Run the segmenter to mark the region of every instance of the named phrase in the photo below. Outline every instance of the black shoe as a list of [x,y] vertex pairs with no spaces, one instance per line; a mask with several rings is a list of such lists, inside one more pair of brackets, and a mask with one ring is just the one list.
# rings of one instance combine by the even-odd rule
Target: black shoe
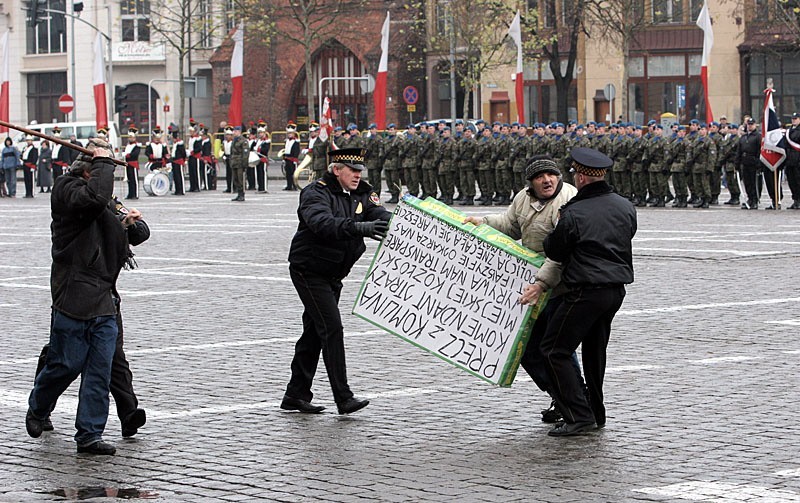
[[560,423],[548,432],[549,436],[557,437],[574,436],[580,435],[586,432],[596,429],[597,427],[596,422],[580,422],[578,423]]
[[114,455],[116,451],[115,446],[102,440],[97,441],[92,443],[84,446],[78,445],[77,450],[78,453],[82,453],[98,455]]
[[792,205],[789,206],[788,209],[800,209],[800,200],[794,200]]
[[729,200],[724,203],[725,205],[738,206],[740,203],[740,201],[738,197],[731,197]]
[[241,202],[245,201],[245,198],[243,194],[239,194],[238,196],[232,199],[232,201]]
[[485,199],[480,202],[480,206],[490,206],[492,205],[492,201],[491,198],[486,198],[488,199]]
[[322,412],[326,407],[313,405],[308,401],[287,396],[284,396],[280,406],[281,409],[286,410],[295,410],[304,413],[310,413],[314,414]]
[[397,204],[399,201],[399,196],[395,195],[392,195],[390,199],[386,201],[389,204]]
[[718,196],[712,196],[711,200],[709,202],[710,205],[719,205],[719,203]]
[[668,193],[666,196],[666,198],[665,203],[669,203],[671,201],[675,198],[672,193],[668,192]]
[[357,411],[365,407],[369,404],[369,400],[362,400],[352,397],[343,402],[337,403],[338,414],[349,414]]
[[43,420],[43,431],[53,431],[54,427],[49,416]]
[[562,414],[555,401],[556,400],[552,400],[549,408],[541,411],[542,417],[542,422],[546,423],[553,424],[557,423],[563,420]]
[[227,189],[222,192],[226,193],[231,193],[233,192],[229,189]]
[[465,197],[461,202],[460,200],[459,205],[464,206],[473,206],[474,204],[474,198],[472,197]]
[[143,426],[146,422],[146,414],[144,409],[136,409],[123,420],[121,429],[122,437],[131,437],[137,434],[139,428]]
[[44,421],[39,419],[34,416],[32,410],[28,409],[25,422],[26,426],[26,430],[30,437],[35,438],[39,438],[44,430]]

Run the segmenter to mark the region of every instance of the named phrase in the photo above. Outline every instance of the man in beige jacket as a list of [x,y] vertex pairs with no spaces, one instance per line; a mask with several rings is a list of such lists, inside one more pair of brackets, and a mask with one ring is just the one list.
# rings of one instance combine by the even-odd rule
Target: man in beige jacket
[[[464,221],[475,225],[486,224],[520,241],[522,245],[544,256],[543,240],[557,225],[560,208],[576,194],[577,190],[573,185],[563,182],[559,169],[549,155],[534,156],[524,174],[529,183],[528,189],[517,193],[506,212],[482,217],[468,216]],[[533,284],[526,286],[519,300],[520,304],[535,304],[544,292],[551,291],[551,296],[545,308],[539,315],[533,327],[521,364],[540,389],[549,393],[550,381],[545,369],[539,346],[550,316],[561,302],[560,296],[564,291],[561,281],[561,264],[546,258],[544,263],[537,273]],[[552,400],[550,408],[542,410],[542,422],[553,423],[561,421],[561,414]],[[577,358],[574,354],[575,369],[582,383],[582,376]]]

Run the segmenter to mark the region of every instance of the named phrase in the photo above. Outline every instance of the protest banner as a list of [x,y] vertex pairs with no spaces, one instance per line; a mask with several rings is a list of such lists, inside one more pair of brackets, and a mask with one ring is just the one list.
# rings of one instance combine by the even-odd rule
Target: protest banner
[[517,301],[524,286],[533,282],[535,274],[544,261],[543,257],[524,247],[508,236],[486,225],[463,224],[464,214],[431,198],[422,201],[412,196],[405,196],[393,213],[389,231],[376,252],[355,302],[353,313],[379,327],[490,383],[504,387],[512,384],[530,333],[530,326],[548,298],[543,297],[536,306],[521,306]]

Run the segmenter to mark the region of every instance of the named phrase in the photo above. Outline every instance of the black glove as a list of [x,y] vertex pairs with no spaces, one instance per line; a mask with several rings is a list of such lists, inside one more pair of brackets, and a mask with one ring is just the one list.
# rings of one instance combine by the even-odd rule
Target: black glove
[[382,220],[376,220],[378,221],[364,222],[355,222],[354,224],[356,232],[363,237],[368,237],[380,241],[386,237],[389,227],[389,223]]

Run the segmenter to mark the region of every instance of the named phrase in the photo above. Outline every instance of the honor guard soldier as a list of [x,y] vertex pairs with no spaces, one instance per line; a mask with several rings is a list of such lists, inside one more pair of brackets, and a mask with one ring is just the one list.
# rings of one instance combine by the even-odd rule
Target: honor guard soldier
[[[70,151],[72,149],[62,146],[61,144],[55,143],[53,147],[52,155],[53,163],[53,181],[54,185],[58,177],[68,170],[72,160]],[[52,132],[56,138],[61,138],[61,130],[59,127],[55,127]]]
[[303,332],[296,344],[291,367],[291,377],[281,404],[281,409],[310,413],[321,413],[325,407],[312,405],[313,393],[311,389],[319,358],[322,353],[338,414],[350,414],[368,405],[369,401],[356,398],[350,388],[347,379],[343,326],[338,306],[343,280],[366,249],[364,242],[365,236],[381,241],[386,235],[391,215],[380,203],[379,197],[361,177],[364,167],[364,149],[339,149],[330,152],[331,162],[323,178],[308,185],[301,191],[298,209],[299,224],[291,244],[289,255],[290,277],[303,305]]
[[399,161],[398,157],[399,149],[399,145],[402,139],[397,136],[396,127],[394,123],[389,123],[387,134],[382,143],[381,156],[383,160],[383,170],[385,174],[386,182],[388,190],[391,196],[387,203],[394,204],[399,202],[399,196],[401,189],[401,183],[399,173]]
[[730,199],[724,203],[726,205],[739,206],[741,193],[735,167],[736,148],[738,141],[738,125],[730,124],[722,124],[720,126],[723,137],[718,146],[718,158],[721,169],[724,173],[728,190],[730,194]]
[[398,150],[398,154],[404,177],[408,193],[416,197],[419,195],[420,184],[419,169],[419,145],[416,133],[416,127],[412,124],[408,124],[405,136],[399,144]]
[[470,125],[463,130],[462,137],[457,143],[459,183],[460,183],[459,192],[462,198],[458,201],[459,205],[470,206],[474,206],[475,190],[475,159],[476,143],[473,137],[474,131],[474,127]]
[[297,190],[294,180],[294,174],[298,161],[301,149],[299,139],[297,135],[297,127],[293,122],[289,122],[286,128],[287,138],[286,136],[284,151],[284,169],[286,180],[286,185],[283,190],[290,191]]
[[249,158],[249,143],[243,135],[241,126],[234,127],[234,134],[230,149],[230,161],[232,185],[232,191],[238,195],[232,201],[242,202],[245,201],[245,190],[244,186],[245,180],[245,174]]
[[128,128],[128,141],[124,151],[125,160],[127,164],[126,169],[126,173],[128,188],[128,193],[125,199],[138,199],[138,184],[139,158],[141,151],[141,147],[137,140],[138,129],[132,123]]
[[476,147],[476,159],[478,174],[478,182],[481,193],[479,200],[481,206],[492,206],[492,198],[495,190],[494,175],[494,170],[492,164],[492,130],[484,127],[482,137],[478,139]]
[[669,167],[665,164],[664,159],[666,144],[662,137],[663,133],[663,127],[659,124],[655,124],[653,130],[653,135],[650,140],[646,145],[644,156],[646,157],[648,164],[649,189],[652,199],[650,206],[655,207],[665,207],[666,198],[662,191],[665,178],[668,179],[669,175]]
[[441,193],[439,199],[442,202],[449,205],[453,204],[454,189],[453,174],[453,163],[455,143],[451,137],[451,130],[449,126],[445,126],[442,131],[442,135],[437,147],[437,155],[436,162],[438,173],[438,184]]
[[25,198],[33,198],[34,196],[33,190],[34,184],[34,175],[38,162],[38,150],[33,143],[34,137],[30,135],[25,136],[26,146],[22,149],[21,157],[23,169],[25,192]]
[[[793,203],[788,209],[800,209],[800,113],[796,112],[792,114],[791,127],[787,129],[785,134],[788,145],[786,163],[786,173]],[[730,180],[727,186],[731,186]]]
[[222,152],[222,159],[226,168],[226,188],[225,193],[232,193],[232,173],[230,161],[231,150],[231,146],[233,142],[234,130],[232,126],[226,126],[223,131]]
[[271,146],[271,142],[267,128],[266,121],[260,120],[257,128],[258,138],[255,150],[259,157],[259,161],[256,167],[256,175],[257,189],[258,193],[266,193],[266,184],[268,175],[267,170],[269,162],[269,153]]
[[435,163],[436,157],[437,140],[435,126],[431,125],[427,126],[423,125],[421,130],[420,137],[419,155],[421,162],[421,168],[422,200],[429,196],[435,198],[438,193],[437,171]]
[[377,131],[377,124],[371,123],[368,127],[368,135],[363,140],[364,142],[363,147],[366,149],[365,160],[368,176],[368,181],[372,186],[376,194],[380,195],[381,187],[381,172],[380,153],[381,141]]
[[528,164],[529,152],[531,145],[531,139],[527,134],[527,126],[524,124],[520,124],[517,131],[517,135],[515,140],[511,142],[511,146],[509,158],[509,163],[512,169],[512,189],[515,194],[524,189],[526,185],[525,174],[526,168]]
[[322,139],[319,135],[319,124],[313,121],[310,126],[310,132],[314,137],[313,143],[309,142],[309,150],[312,156],[312,168],[314,175],[314,179],[321,179],[327,169],[327,153],[329,149],[330,142],[330,138]]
[[183,140],[180,136],[178,128],[171,130],[173,142],[170,160],[172,168],[171,172],[174,184],[174,195],[185,195],[184,184],[184,178],[183,169],[187,161],[187,150]]
[[713,140],[707,136],[708,130],[706,124],[701,124],[698,130],[698,137],[687,151],[687,162],[691,163],[693,181],[696,193],[700,198],[692,207],[699,208],[708,208],[711,200],[711,184],[710,186],[711,173],[716,163],[716,146]]
[[665,162],[669,167],[675,192],[675,200],[671,207],[682,208],[688,207],[688,187],[686,179],[685,167],[686,151],[688,144],[685,139],[686,135],[686,127],[679,124],[675,139],[670,142],[665,150]]
[[189,183],[189,192],[199,192],[200,167],[202,154],[202,139],[197,128],[197,124],[189,125],[189,130],[190,136],[185,147],[189,156],[188,161]]
[[250,165],[249,158],[250,152],[254,152],[256,149],[257,141],[257,137],[255,134],[251,134],[250,129],[243,129],[242,134],[247,143],[248,160],[245,172],[246,190],[256,190],[256,168],[254,165]]
[[168,156],[168,151],[166,147],[162,142],[162,129],[157,124],[151,133],[152,137],[145,150],[145,154],[148,158],[150,165],[150,170],[157,170],[165,167]]
[[216,170],[213,152],[213,147],[208,128],[201,124],[202,147],[201,149],[202,155],[201,159],[204,167],[201,171],[201,185],[204,190],[215,190],[216,176]]

